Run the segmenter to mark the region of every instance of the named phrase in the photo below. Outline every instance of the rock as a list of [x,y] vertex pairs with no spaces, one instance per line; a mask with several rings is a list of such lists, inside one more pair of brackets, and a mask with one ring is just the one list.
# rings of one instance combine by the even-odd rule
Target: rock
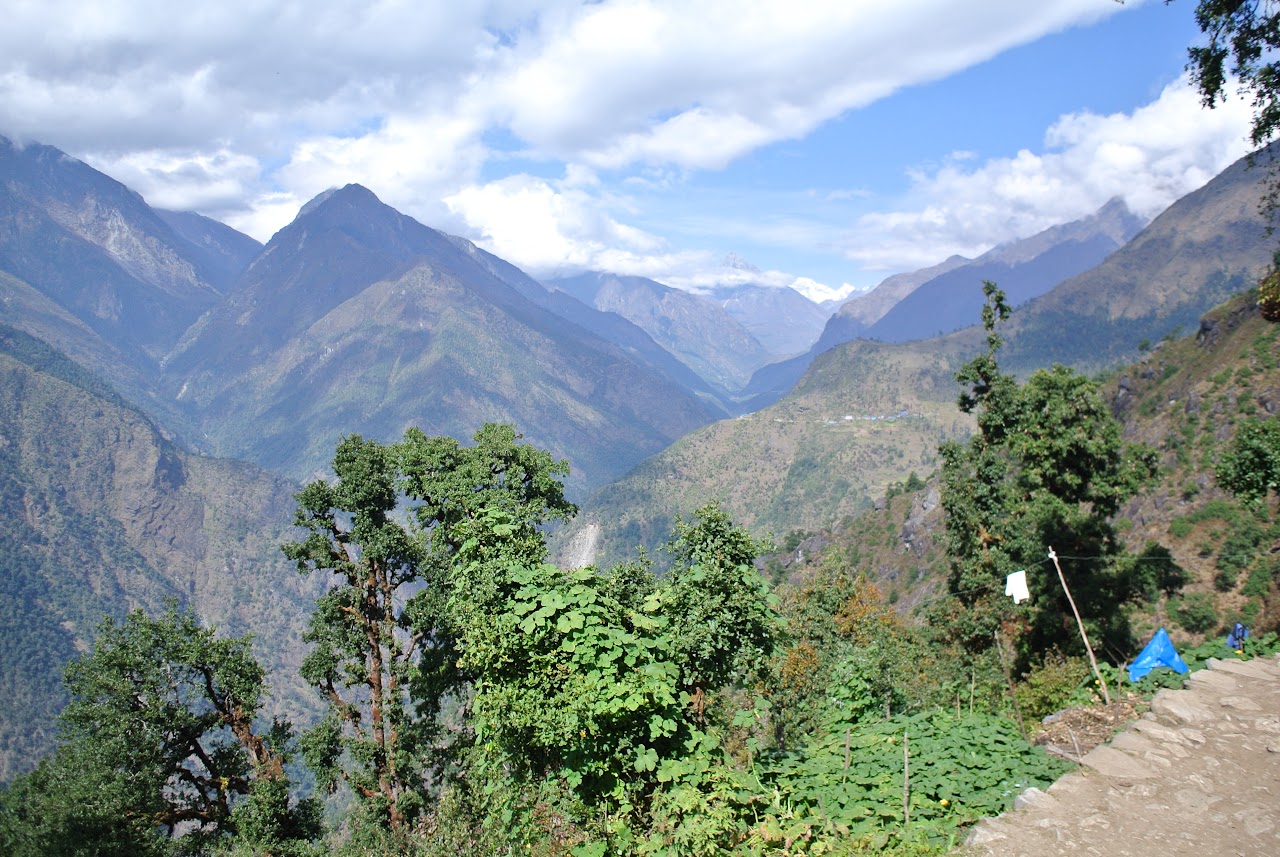
[[1190,691],[1165,690],[1158,692],[1151,702],[1151,711],[1155,714],[1188,724],[1213,721],[1218,715],[1198,700]]
[[1257,711],[1261,710],[1261,706],[1251,698],[1243,696],[1226,696],[1221,699],[1221,705],[1226,708],[1230,708],[1240,711]]
[[995,828],[994,824],[989,820],[984,820],[973,828],[965,840],[965,844],[971,846],[980,845],[1004,840],[1008,838],[1007,834]]
[[1275,680],[1280,674],[1273,664],[1269,664],[1263,659],[1257,659],[1249,661],[1225,660],[1210,658],[1206,663],[1209,669],[1250,678]]
[[1111,742],[1111,746],[1116,749],[1133,753],[1147,753],[1158,749],[1158,745],[1147,737],[1140,733],[1129,731],[1118,736]]
[[1032,786],[1014,798],[1014,809],[1022,809],[1034,806],[1047,806],[1055,803],[1054,798],[1045,792]]
[[1150,779],[1158,775],[1149,764],[1111,747],[1103,746],[1096,748],[1085,755],[1081,760],[1081,764],[1107,776],[1122,779]]
[[1192,673],[1187,681],[1189,685],[1193,684],[1209,687],[1221,692],[1237,691],[1241,687],[1240,680],[1228,673],[1211,669],[1206,669]]

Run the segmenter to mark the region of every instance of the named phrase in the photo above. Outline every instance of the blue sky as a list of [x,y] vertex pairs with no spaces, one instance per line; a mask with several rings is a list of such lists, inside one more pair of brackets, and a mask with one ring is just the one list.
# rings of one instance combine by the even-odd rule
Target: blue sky
[[[1238,101],[1206,114],[1182,77],[1187,46],[1198,38],[1190,0],[1172,3],[1101,0],[895,0],[757,0],[747,3],[658,0],[308,3],[238,0],[177,13],[167,0],[123,0],[108,7],[82,0],[52,0],[12,8],[0,37],[0,134],[56,145],[137,189],[155,206],[201,211],[265,240],[314,194],[355,181],[426,224],[469,238],[540,277],[595,268],[643,275],[689,289],[745,280],[795,286],[817,298],[872,286],[889,274],[931,265],[956,252],[972,257],[996,245],[1090,213],[1118,194],[1138,213],[1151,217],[1244,154],[1249,107]],[[731,252],[759,270],[725,267]]]

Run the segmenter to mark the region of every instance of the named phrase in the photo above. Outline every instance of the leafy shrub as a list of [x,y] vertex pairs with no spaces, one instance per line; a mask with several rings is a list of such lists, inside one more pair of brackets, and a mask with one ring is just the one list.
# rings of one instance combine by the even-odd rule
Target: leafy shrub
[[1217,568],[1238,572],[1251,564],[1259,548],[1265,539],[1266,533],[1256,520],[1249,516],[1242,516],[1227,535],[1220,548],[1216,563]]
[[1180,599],[1174,609],[1174,615],[1181,627],[1192,633],[1207,633],[1218,625],[1219,620],[1212,596],[1206,593],[1191,593]]
[[1266,564],[1259,564],[1252,568],[1246,581],[1241,589],[1241,593],[1246,596],[1265,596],[1269,590],[1270,584],[1276,569]]
[[1220,498],[1216,498],[1208,502],[1186,517],[1191,523],[1198,523],[1215,519],[1224,521],[1228,523],[1234,523],[1239,517],[1239,510],[1232,502]]
[[1188,674],[1179,673],[1168,667],[1161,666],[1152,670],[1137,683],[1138,690],[1145,695],[1152,695],[1160,689],[1182,689]]
[[1087,698],[1082,698],[1081,685],[1090,675],[1090,666],[1083,656],[1067,657],[1055,650],[1045,657],[1044,661],[1025,676],[1024,680],[1016,686],[1015,691],[1020,711],[1026,720],[1038,720],[1049,714],[1069,706],[1086,702]]
[[1168,529],[1169,533],[1176,538],[1186,538],[1192,531],[1192,523],[1185,517],[1176,517],[1170,521]]
[[1222,456],[1216,468],[1216,479],[1223,488],[1248,501],[1259,502],[1266,497],[1268,491],[1280,487],[1280,421],[1272,419],[1249,420],[1242,424],[1230,447]]

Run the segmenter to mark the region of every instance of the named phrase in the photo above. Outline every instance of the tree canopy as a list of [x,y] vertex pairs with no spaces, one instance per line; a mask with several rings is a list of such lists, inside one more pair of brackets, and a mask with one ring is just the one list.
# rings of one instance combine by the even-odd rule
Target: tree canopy
[[277,721],[261,733],[258,722],[264,689],[262,669],[250,652],[248,638],[221,638],[192,615],[174,608],[154,620],[137,610],[120,623],[104,621],[92,652],[68,665],[65,681],[72,698],[62,715],[63,741],[57,752],[9,789],[0,818],[0,849],[9,854],[164,854],[175,841],[184,852],[198,852],[232,833],[240,833],[242,844],[280,854],[303,852],[320,831],[318,807],[310,801],[292,801],[284,766],[291,734],[289,724]]
[[1257,503],[1265,499],[1270,491],[1280,491],[1280,422],[1273,418],[1246,421],[1241,424],[1228,449],[1221,455],[1216,468],[1216,480],[1225,489],[1246,500]]
[[[995,325],[1009,314],[1002,292],[990,282],[983,284],[988,303],[983,315],[989,348],[961,369],[956,378],[966,386],[959,399],[960,409],[977,415],[978,431],[968,442],[943,444],[942,493],[951,570],[948,586],[955,596],[938,608],[936,623],[971,648],[986,649],[1000,626],[1018,633],[1025,651],[1046,651],[1054,645],[1069,650],[1078,645],[1066,600],[1055,577],[1043,573],[1051,546],[1064,560],[1074,596],[1103,639],[1123,651],[1128,645],[1128,627],[1121,605],[1139,594],[1139,586],[1109,518],[1155,473],[1154,451],[1122,442],[1119,426],[1093,382],[1061,366],[1035,371],[1023,384],[1000,370],[995,356],[1001,344]],[[1015,608],[1002,593],[1007,574],[1024,569],[1032,575],[1033,591],[1029,606]]]

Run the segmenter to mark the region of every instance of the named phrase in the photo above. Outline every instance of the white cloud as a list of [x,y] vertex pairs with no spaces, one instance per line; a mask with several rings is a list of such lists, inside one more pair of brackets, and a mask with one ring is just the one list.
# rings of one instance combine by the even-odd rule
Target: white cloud
[[686,3],[681,0],[621,0],[584,7],[558,30],[540,28],[531,47],[508,56],[490,85],[477,88],[499,117],[535,148],[551,156],[616,168],[638,163],[669,163],[698,168],[718,167],[762,144],[801,137],[826,120],[870,103],[905,86],[936,79],[1046,34],[1113,14],[1116,8],[1090,0],[1048,0],[1033,4],[1012,0],[992,0],[976,6],[933,0],[894,3],[834,1],[797,3],[780,0],[753,3],[748,10],[733,2]]
[[[0,132],[58,145],[129,184],[158,206],[199,209],[263,240],[290,220],[302,203],[326,188],[356,181],[422,222],[475,238],[492,251],[534,271],[595,267],[651,276],[691,288],[744,275],[721,268],[719,251],[673,250],[665,239],[627,224],[635,203],[610,187],[669,193],[690,170],[715,170],[769,143],[802,138],[823,123],[908,86],[934,80],[1051,33],[1133,8],[1097,0],[987,0],[978,4],[939,0],[760,0],[751,4],[673,0],[526,0],[290,3],[246,0],[181,9],[160,0],[123,0],[106,6],[86,0],[50,0],[8,8],[0,37]],[[985,164],[956,152],[951,163],[916,178],[915,207],[866,219],[867,240],[849,244],[848,253],[861,263],[908,268],[927,246],[922,264],[1022,234],[1059,213],[1100,206],[1102,190],[1137,174],[1126,196],[1143,211],[1217,169],[1222,132],[1215,120],[1186,119],[1180,107],[1168,116],[1067,117],[1048,134],[1046,152]],[[824,293],[847,289],[799,280],[794,273],[768,270],[754,280]],[[769,241],[802,244],[811,225],[775,221]],[[1159,126],[1168,146],[1140,133]],[[498,136],[520,152],[491,151]],[[528,173],[563,174],[553,182]],[[831,200],[862,193],[840,189]],[[744,209],[740,220],[765,220]]]
[[[976,6],[929,0],[896,3],[768,0],[750,4],[669,0],[430,2],[317,2],[303,5],[251,0],[181,9],[160,0],[132,0],[104,5],[86,0],[52,0],[8,8],[0,40],[0,132],[50,142],[89,160],[199,163],[223,156],[257,161],[261,173],[255,188],[237,170],[245,208],[270,204],[281,193],[304,199],[319,189],[320,173],[345,168],[352,172],[331,183],[362,182],[389,199],[398,197],[398,171],[422,210],[441,210],[440,200],[473,182],[486,130],[510,130],[537,157],[600,168],[629,169],[643,165],[714,169],[768,142],[802,137],[820,123],[900,88],[950,73],[1049,32],[1114,13],[1113,5],[1090,0],[992,0]],[[134,172],[157,183],[138,188],[179,202],[182,171]],[[196,176],[190,184],[192,205],[207,199],[208,179]]]
[[249,156],[222,149],[209,152],[196,151],[187,153],[144,151],[126,153],[118,157],[92,159],[91,165],[132,188],[147,188],[145,199],[154,207],[170,209],[197,209],[215,217],[223,213],[236,211],[256,184],[259,172],[258,162]]
[[901,210],[863,215],[845,246],[846,255],[868,267],[894,271],[910,270],[933,264],[954,254],[973,257],[1000,243],[1091,214],[1113,197],[1122,196],[1132,211],[1150,219],[1176,200],[1201,186],[1247,152],[1250,105],[1242,99],[1232,99],[1212,111],[1203,110],[1196,92],[1182,79],[1166,87],[1155,101],[1130,113],[1103,116],[1085,112],[1062,117],[1045,133],[1045,152],[1020,151],[1014,156],[975,164],[971,156],[951,159],[938,169],[916,173],[909,204]]
[[642,257],[665,256],[662,239],[621,223],[606,214],[607,206],[591,193],[587,175],[577,169],[558,187],[544,180],[525,175],[512,176],[495,182],[463,188],[444,201],[488,250],[536,275],[596,268],[622,272]]

